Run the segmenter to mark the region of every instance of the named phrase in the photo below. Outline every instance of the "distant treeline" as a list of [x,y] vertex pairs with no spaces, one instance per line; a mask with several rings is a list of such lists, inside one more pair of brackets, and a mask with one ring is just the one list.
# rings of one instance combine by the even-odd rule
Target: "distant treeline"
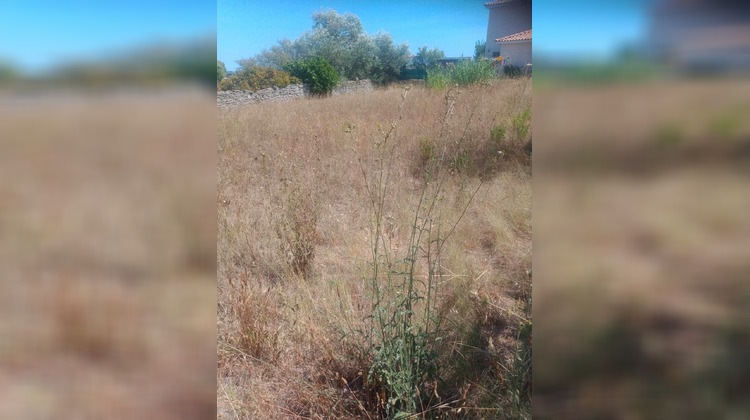
[[436,47],[428,51],[426,46],[420,48],[415,56],[410,55],[408,43],[395,44],[393,37],[387,32],[380,31],[372,35],[365,32],[359,17],[351,13],[340,14],[333,9],[322,9],[312,14],[313,25],[311,30],[305,32],[295,40],[281,39],[278,43],[254,56],[236,61],[243,71],[255,68],[271,68],[282,71],[294,62],[318,58],[323,59],[331,65],[340,78],[349,80],[368,79],[380,84],[386,84],[401,79],[401,69],[411,66],[418,68],[429,68],[437,65],[437,60],[444,57],[444,53]]

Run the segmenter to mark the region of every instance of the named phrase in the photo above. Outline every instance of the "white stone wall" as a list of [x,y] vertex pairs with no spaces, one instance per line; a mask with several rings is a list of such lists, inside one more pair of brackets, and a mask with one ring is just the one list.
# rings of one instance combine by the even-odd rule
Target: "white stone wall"
[[[294,84],[282,88],[274,87],[261,90],[255,92],[243,90],[241,91],[223,91],[217,92],[217,107],[221,109],[233,108],[270,101],[284,101],[308,97],[312,96],[307,86],[300,84]],[[374,90],[374,84],[369,80],[363,80],[361,81],[350,81],[336,87],[332,92],[333,96],[350,93],[361,92],[368,92]]]

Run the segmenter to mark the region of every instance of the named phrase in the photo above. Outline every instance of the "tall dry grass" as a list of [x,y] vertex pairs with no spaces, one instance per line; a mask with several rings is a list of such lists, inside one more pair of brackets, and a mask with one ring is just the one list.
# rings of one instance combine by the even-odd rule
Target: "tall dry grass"
[[0,295],[0,412],[1,418],[141,418],[145,419],[202,418],[214,415],[214,306],[215,232],[213,198],[215,188],[213,148],[214,141],[213,100],[203,92],[171,90],[156,92],[129,92],[0,94],[0,140],[4,151],[0,156],[0,275],[3,291]]
[[555,86],[535,90],[536,133],[547,140],[537,143],[535,158],[535,279],[535,323],[537,351],[535,361],[535,418],[564,419],[605,418],[746,418],[750,412],[747,399],[750,381],[749,301],[750,197],[747,193],[750,138],[750,83],[745,79],[726,78],[613,84],[593,87]]
[[[373,418],[383,415],[376,393],[367,383],[373,360],[348,331],[366,329],[368,316],[372,315],[372,283],[367,281],[375,232],[370,192],[383,164],[388,163],[387,193],[383,197],[379,232],[389,253],[402,254],[408,248],[410,231],[423,184],[426,160],[435,158],[446,175],[434,214],[448,226],[463,217],[442,249],[436,310],[444,330],[437,361],[438,371],[430,396],[421,395],[428,416],[500,417],[512,407],[506,372],[517,352],[518,327],[529,302],[531,251],[531,173],[524,155],[490,150],[493,128],[504,124],[512,132],[513,120],[530,107],[531,81],[502,80],[488,86],[454,89],[455,104],[446,103],[446,93],[412,87],[399,117],[402,90],[395,87],[370,93],[251,106],[240,109],[219,111],[218,180],[218,398],[220,418],[324,418],[328,417]],[[397,123],[397,134],[387,146],[395,148],[386,163],[381,148],[392,123]],[[429,265],[415,264],[414,278],[427,279]],[[509,150],[522,142],[498,144]]]

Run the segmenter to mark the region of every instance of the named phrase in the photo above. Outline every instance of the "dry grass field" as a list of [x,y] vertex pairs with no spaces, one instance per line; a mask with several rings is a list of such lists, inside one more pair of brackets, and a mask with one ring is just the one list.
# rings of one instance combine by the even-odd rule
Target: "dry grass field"
[[742,79],[714,80],[703,79],[592,86],[560,86],[535,90],[534,106],[536,142],[534,161],[535,372],[534,419],[748,418],[750,383],[750,281],[750,203],[748,170],[750,159],[750,82]]
[[0,418],[30,419],[93,418],[130,419],[202,419],[214,416],[215,320],[215,225],[213,199],[215,193],[214,116],[215,103],[209,92],[167,92],[79,93],[0,94],[0,180],[0,279]]
[[[380,418],[398,411],[419,416],[450,418],[516,418],[530,415],[530,363],[531,291],[531,168],[524,146],[530,138],[531,80],[519,79],[441,92],[419,87],[392,87],[370,93],[247,106],[218,112],[218,369],[217,400],[219,418]],[[397,391],[397,379],[412,363],[397,359],[387,370],[384,349],[393,349],[406,336],[420,359],[434,371],[416,374],[413,388]],[[414,327],[391,336],[378,329],[376,319],[386,313]],[[406,393],[415,397],[409,403],[398,398]],[[418,410],[406,409],[413,402]]]

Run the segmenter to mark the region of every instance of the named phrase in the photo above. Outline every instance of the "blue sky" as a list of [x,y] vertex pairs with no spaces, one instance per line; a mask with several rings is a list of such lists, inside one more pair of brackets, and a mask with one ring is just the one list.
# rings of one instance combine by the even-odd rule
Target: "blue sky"
[[[283,38],[294,39],[312,27],[311,13],[322,8],[331,8],[343,13],[348,11],[359,16],[367,33],[373,34],[381,29],[389,32],[397,43],[408,42],[413,53],[419,46],[438,47],[449,56],[472,56],[475,41],[485,39],[488,13],[483,0],[399,0],[283,0],[279,1],[243,0],[134,0],[115,2],[84,0],[54,1],[32,0],[1,0],[0,5],[0,60],[10,60],[29,72],[41,71],[67,60],[84,58],[95,59],[111,52],[162,41],[179,41],[203,35],[217,35],[217,55],[231,69],[236,68],[235,60],[252,56]],[[605,56],[624,43],[642,38],[647,22],[645,11],[651,0],[536,0],[533,11],[534,54]]]
[[536,0],[533,4],[532,14],[533,18],[533,40],[534,56],[542,55],[552,58],[563,56],[571,58],[583,57],[588,58],[610,58],[611,54],[624,44],[642,41],[648,26],[647,10],[652,0],[576,0],[570,1],[548,0]]
[[366,33],[373,34],[380,30],[391,33],[396,43],[407,42],[412,52],[425,45],[442,49],[447,56],[473,56],[475,41],[485,39],[489,14],[482,1],[472,0],[417,0],[411,1],[375,0],[306,0],[284,1],[217,0],[217,58],[223,61],[230,71],[236,68],[236,60],[253,56],[276,44],[277,40],[284,38],[293,40],[301,36],[303,32],[312,29],[312,13],[323,8],[331,8],[340,13],[351,12],[359,17]]
[[[282,38],[295,39],[312,27],[311,13],[322,8],[332,8],[340,13],[351,12],[360,18],[366,32],[371,34],[381,30],[389,32],[397,43],[408,42],[413,53],[419,46],[438,47],[449,56],[472,56],[475,41],[485,39],[489,12],[484,6],[485,1],[469,0],[400,1],[384,0],[304,0],[271,2],[239,0],[218,0],[217,7],[217,54],[230,70],[237,68],[235,60],[253,56],[262,50],[269,48]],[[647,8],[653,0],[536,0],[533,6],[534,54],[556,57],[608,58],[624,44],[643,40],[647,25]]]
[[0,8],[0,59],[9,60],[27,71],[34,72],[43,71],[59,63],[72,59],[85,59],[101,57],[113,50],[126,49],[163,41],[182,41],[197,37],[216,34],[216,5],[215,1],[137,0],[113,1],[69,0],[63,1],[15,0],[1,0]]

